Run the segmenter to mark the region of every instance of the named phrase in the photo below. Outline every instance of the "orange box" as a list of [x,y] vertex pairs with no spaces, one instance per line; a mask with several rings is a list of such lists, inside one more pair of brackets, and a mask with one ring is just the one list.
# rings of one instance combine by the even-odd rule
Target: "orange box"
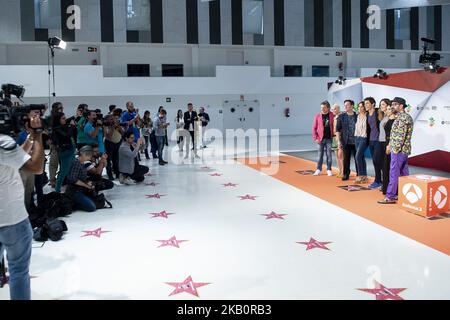
[[398,204],[401,208],[413,213],[429,218],[447,212],[450,208],[450,179],[440,177],[425,175],[412,175],[410,176],[400,177],[398,190],[399,196]]

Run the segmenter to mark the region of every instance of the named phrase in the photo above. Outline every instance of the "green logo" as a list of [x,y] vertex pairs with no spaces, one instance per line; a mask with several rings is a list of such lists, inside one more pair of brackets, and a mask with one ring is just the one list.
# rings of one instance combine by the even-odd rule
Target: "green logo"
[[429,117],[429,126],[432,127],[435,125],[435,120],[432,116],[430,119]]

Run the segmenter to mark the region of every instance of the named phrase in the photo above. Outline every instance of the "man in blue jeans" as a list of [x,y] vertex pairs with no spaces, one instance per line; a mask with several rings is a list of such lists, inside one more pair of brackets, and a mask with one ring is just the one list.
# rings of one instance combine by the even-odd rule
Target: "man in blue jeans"
[[80,210],[88,212],[92,212],[96,211],[96,206],[92,199],[85,194],[89,192],[93,192],[95,188],[92,182],[88,180],[88,173],[84,163],[92,159],[94,151],[92,146],[86,145],[79,150],[79,154],[78,158],[73,161],[72,165],[67,178],[69,185],[66,191],[66,194],[71,195],[73,199],[74,208],[77,210]]
[[156,117],[154,122],[155,134],[158,147],[159,163],[162,166],[168,164],[168,162],[163,160],[163,151],[165,143],[166,130],[169,125],[170,124],[166,122],[166,114],[167,114],[166,110],[162,109],[161,109],[157,117]]
[[322,170],[323,160],[324,154],[326,154],[327,162],[327,175],[332,177],[332,149],[331,149],[333,133],[334,123],[334,117],[330,110],[330,105],[328,101],[324,101],[321,105],[321,113],[317,114],[314,119],[312,132],[314,141],[319,145],[319,157],[317,166],[317,170],[315,171],[314,176],[319,176]]
[[[0,201],[1,205],[0,210],[0,260],[2,260],[4,250],[6,249],[9,273],[10,296],[12,300],[31,300],[31,295],[29,269],[31,254],[33,233],[24,202],[24,189],[22,181],[19,174],[19,169],[27,170],[35,174],[41,174],[44,166],[44,157],[42,139],[42,134],[35,130],[41,128],[41,122],[39,116],[35,116],[30,119],[31,134],[20,148],[13,139],[6,135],[0,134]],[[31,151],[31,156],[23,150]]]

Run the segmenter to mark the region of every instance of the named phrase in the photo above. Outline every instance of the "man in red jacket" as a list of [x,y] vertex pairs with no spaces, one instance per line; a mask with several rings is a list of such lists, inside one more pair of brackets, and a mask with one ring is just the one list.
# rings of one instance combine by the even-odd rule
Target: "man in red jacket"
[[327,163],[327,172],[328,176],[332,176],[332,148],[333,127],[334,129],[333,122],[334,118],[332,113],[330,111],[330,104],[328,101],[324,101],[321,105],[321,113],[317,114],[314,119],[312,132],[314,141],[319,145],[319,157],[316,171],[313,176],[319,176],[322,170],[323,160],[324,153],[326,153]]

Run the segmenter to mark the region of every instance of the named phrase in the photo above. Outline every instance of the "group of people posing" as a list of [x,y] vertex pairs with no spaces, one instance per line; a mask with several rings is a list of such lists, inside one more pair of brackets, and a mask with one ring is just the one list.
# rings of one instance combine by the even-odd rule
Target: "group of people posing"
[[359,103],[355,111],[355,101],[349,100],[344,101],[345,112],[341,113],[339,105],[335,105],[331,108],[330,104],[327,100],[321,104],[321,113],[315,116],[313,124],[313,139],[319,146],[319,158],[314,176],[321,175],[324,157],[326,155],[327,172],[328,176],[333,176],[332,169],[332,151],[335,150],[339,172],[338,177],[345,181],[350,180],[350,164],[352,156],[354,157],[357,176],[354,183],[361,184],[368,183],[366,157],[366,150],[369,148],[375,172],[375,181],[367,186],[371,189],[379,189],[385,196],[384,200],[377,201],[381,204],[394,204],[398,199],[398,185],[399,177],[409,175],[408,164],[408,157],[411,153],[411,141],[413,130],[413,119],[405,110],[407,106],[405,99],[397,97],[392,100],[382,98],[377,109],[375,98],[368,97]]

